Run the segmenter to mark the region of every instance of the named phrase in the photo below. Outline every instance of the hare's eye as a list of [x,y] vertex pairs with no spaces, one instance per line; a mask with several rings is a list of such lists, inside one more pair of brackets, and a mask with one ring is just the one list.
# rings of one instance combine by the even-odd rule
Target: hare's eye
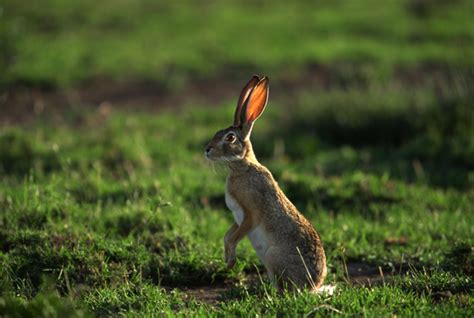
[[236,140],[236,136],[232,133],[231,133],[227,135],[225,139],[226,141],[231,143],[235,141]]

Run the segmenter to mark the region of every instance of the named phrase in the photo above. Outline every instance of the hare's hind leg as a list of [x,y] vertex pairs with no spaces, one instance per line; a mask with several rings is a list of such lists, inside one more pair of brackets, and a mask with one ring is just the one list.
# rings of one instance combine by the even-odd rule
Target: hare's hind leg
[[314,280],[318,275],[311,264],[303,264],[302,257],[298,254],[289,254],[275,247],[271,247],[267,252],[265,256],[265,266],[271,281],[274,285],[280,289],[289,289],[291,290],[303,288],[307,288],[314,289],[320,286],[320,282]]
[[298,287],[298,282],[294,281],[292,273],[293,272],[291,264],[287,262],[288,259],[286,254],[282,250],[277,247],[270,247],[265,255],[265,260],[264,260],[267,273],[273,285],[280,290],[292,290],[296,287]]
[[267,271],[267,275],[274,286],[280,289],[281,278],[281,274],[283,270],[280,265],[279,259],[281,254],[278,248],[272,245],[266,252],[264,258],[262,260]]

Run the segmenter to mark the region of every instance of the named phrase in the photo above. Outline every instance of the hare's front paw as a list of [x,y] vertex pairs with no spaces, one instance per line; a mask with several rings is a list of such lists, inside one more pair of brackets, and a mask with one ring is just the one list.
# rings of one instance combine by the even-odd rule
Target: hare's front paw
[[236,262],[236,258],[235,247],[230,246],[226,245],[225,248],[225,261],[227,265],[228,268],[232,268],[235,264]]
[[235,255],[231,255],[231,256],[226,258],[226,262],[227,266],[229,269],[233,268],[236,262],[236,258]]

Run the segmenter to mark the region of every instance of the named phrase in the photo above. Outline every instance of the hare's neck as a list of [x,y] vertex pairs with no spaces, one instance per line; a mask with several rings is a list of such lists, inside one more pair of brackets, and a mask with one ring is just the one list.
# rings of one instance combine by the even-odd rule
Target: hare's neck
[[247,140],[246,145],[246,152],[242,161],[243,161],[248,164],[259,164],[258,160],[257,159],[253,150],[252,144],[251,144],[250,140]]
[[248,140],[246,144],[246,152],[244,156],[241,160],[232,161],[229,165],[230,170],[234,172],[244,171],[247,170],[250,166],[255,165],[260,165],[255,155],[251,142]]

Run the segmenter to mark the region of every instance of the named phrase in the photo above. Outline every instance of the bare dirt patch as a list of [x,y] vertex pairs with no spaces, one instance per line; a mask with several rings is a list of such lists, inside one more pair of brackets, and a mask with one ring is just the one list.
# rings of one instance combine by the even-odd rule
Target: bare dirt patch
[[[229,70],[206,78],[192,77],[179,87],[174,87],[169,83],[139,79],[116,80],[108,78],[96,78],[82,84],[69,88],[56,88],[48,86],[24,85],[20,84],[7,87],[4,91],[0,90],[0,125],[27,124],[36,119],[59,120],[83,113],[86,110],[98,110],[103,113],[114,109],[148,111],[158,111],[164,109],[179,109],[188,105],[217,105],[230,99],[235,99],[242,85],[251,74],[247,66],[238,71]],[[371,80],[364,68],[352,63],[335,63],[331,65],[318,64],[308,65],[300,73],[288,74],[283,70],[278,74],[267,74],[276,79],[272,85],[272,94],[276,100],[291,101],[303,91],[339,89],[347,89],[351,87],[368,87]],[[455,76],[461,76],[467,80],[474,78],[471,70],[455,72],[440,66],[420,66],[407,70],[402,68],[395,70],[392,81],[395,85],[410,86],[432,85],[439,92],[447,88]],[[246,70],[246,75],[242,70]]]
[[[407,268],[401,267],[399,271],[389,271],[378,266],[363,262],[352,262],[347,264],[347,272],[348,278],[347,283],[357,286],[366,287],[388,284],[396,276],[405,275],[407,272]],[[235,282],[228,281],[204,286],[187,287],[181,286],[175,288],[185,294],[189,299],[193,299],[213,306],[224,300],[229,293],[235,286]],[[260,278],[257,274],[251,273],[246,276],[244,284],[248,287],[260,284]],[[170,291],[174,289],[174,288],[170,287],[166,287],[164,288]]]
[[218,304],[221,300],[224,294],[228,292],[232,287],[231,285],[224,285],[220,286],[206,286],[194,288],[187,288],[180,290],[183,292],[189,297],[194,299],[200,302],[212,305]]
[[367,263],[361,262],[352,262],[347,265],[347,273],[349,282],[354,285],[369,286],[374,286],[384,284],[390,282],[395,276],[399,276],[403,275],[407,273],[407,268],[402,267],[397,271],[384,269],[382,267]]

